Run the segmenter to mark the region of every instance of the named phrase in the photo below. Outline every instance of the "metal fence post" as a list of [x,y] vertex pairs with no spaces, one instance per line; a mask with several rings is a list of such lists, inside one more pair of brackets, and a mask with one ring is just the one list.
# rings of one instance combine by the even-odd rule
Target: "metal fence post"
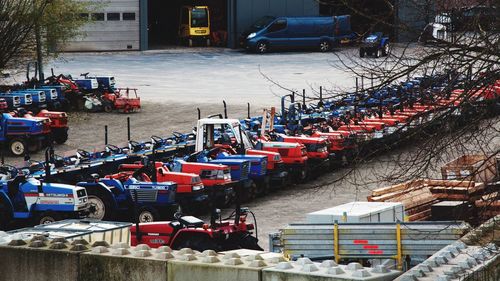
[[400,271],[402,268],[402,253],[401,236],[401,232],[400,223],[397,223],[396,226],[397,252],[397,266]]
[[339,223],[335,222],[334,227],[334,250],[335,262],[338,263],[339,263],[340,259],[339,252],[339,239],[338,224]]

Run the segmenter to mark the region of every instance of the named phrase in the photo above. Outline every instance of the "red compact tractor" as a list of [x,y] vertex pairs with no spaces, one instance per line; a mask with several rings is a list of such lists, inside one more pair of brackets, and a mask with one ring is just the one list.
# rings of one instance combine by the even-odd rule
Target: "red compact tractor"
[[245,222],[249,213],[255,218],[252,213],[248,209],[237,206],[236,210],[228,218],[224,219],[220,218],[220,210],[215,210],[212,214],[211,222],[207,225],[204,221],[192,216],[184,216],[176,214],[176,219],[172,221],[145,223],[137,224],[131,227],[131,245],[146,244],[153,248],[157,248],[161,246],[168,246],[174,250],[178,250],[184,248],[190,248],[197,251],[211,250],[218,251],[226,251],[240,249],[263,250],[258,244],[258,239],[252,235],[252,230],[257,231],[254,224]]
[[41,110],[35,117],[45,117],[50,119],[50,126],[51,130],[52,138],[57,144],[62,144],[66,142],[68,138],[68,129],[69,131],[68,122],[68,117],[67,113],[63,112],[50,111],[46,110]]
[[[140,99],[137,94],[137,89],[129,88],[119,88],[113,92],[108,91],[102,94],[104,109],[106,112],[110,112],[113,110],[117,110],[125,113],[134,112],[139,112],[141,107],[140,103]],[[130,96],[132,91],[134,93],[135,97]]]

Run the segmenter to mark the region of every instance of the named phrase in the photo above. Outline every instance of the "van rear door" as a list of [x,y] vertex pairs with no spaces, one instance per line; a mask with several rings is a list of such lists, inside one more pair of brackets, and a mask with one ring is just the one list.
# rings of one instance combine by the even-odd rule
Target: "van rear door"
[[288,24],[287,19],[277,19],[268,27],[267,28],[265,36],[268,38],[271,47],[282,47],[287,46],[288,40]]

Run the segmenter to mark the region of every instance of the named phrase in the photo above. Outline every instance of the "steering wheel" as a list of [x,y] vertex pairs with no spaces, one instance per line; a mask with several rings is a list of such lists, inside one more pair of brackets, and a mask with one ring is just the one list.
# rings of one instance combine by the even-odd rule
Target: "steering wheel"
[[2,164],[4,165],[0,166],[0,174],[5,175],[10,178],[14,177],[17,173],[18,175],[18,169],[14,166],[6,164]]
[[105,146],[107,147],[106,148],[110,150],[112,152],[116,154],[118,154],[122,153],[122,149],[116,146],[116,145],[109,144]]
[[91,153],[85,150],[81,149],[77,149],[77,151],[76,152],[81,155],[81,156],[85,158],[89,158],[91,157]]
[[218,153],[226,151],[224,148],[219,147],[215,147],[207,151],[207,156],[210,158],[215,158]]
[[184,215],[179,211],[177,212],[175,212],[173,216],[176,220],[178,220]]

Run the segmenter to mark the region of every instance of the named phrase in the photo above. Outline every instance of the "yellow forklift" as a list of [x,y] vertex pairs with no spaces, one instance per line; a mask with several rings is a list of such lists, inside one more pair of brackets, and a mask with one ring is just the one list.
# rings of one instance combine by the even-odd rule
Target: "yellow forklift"
[[195,43],[201,43],[207,46],[210,46],[210,21],[209,10],[208,6],[183,6],[181,8],[179,30],[179,36],[180,42],[185,44],[191,48]]

